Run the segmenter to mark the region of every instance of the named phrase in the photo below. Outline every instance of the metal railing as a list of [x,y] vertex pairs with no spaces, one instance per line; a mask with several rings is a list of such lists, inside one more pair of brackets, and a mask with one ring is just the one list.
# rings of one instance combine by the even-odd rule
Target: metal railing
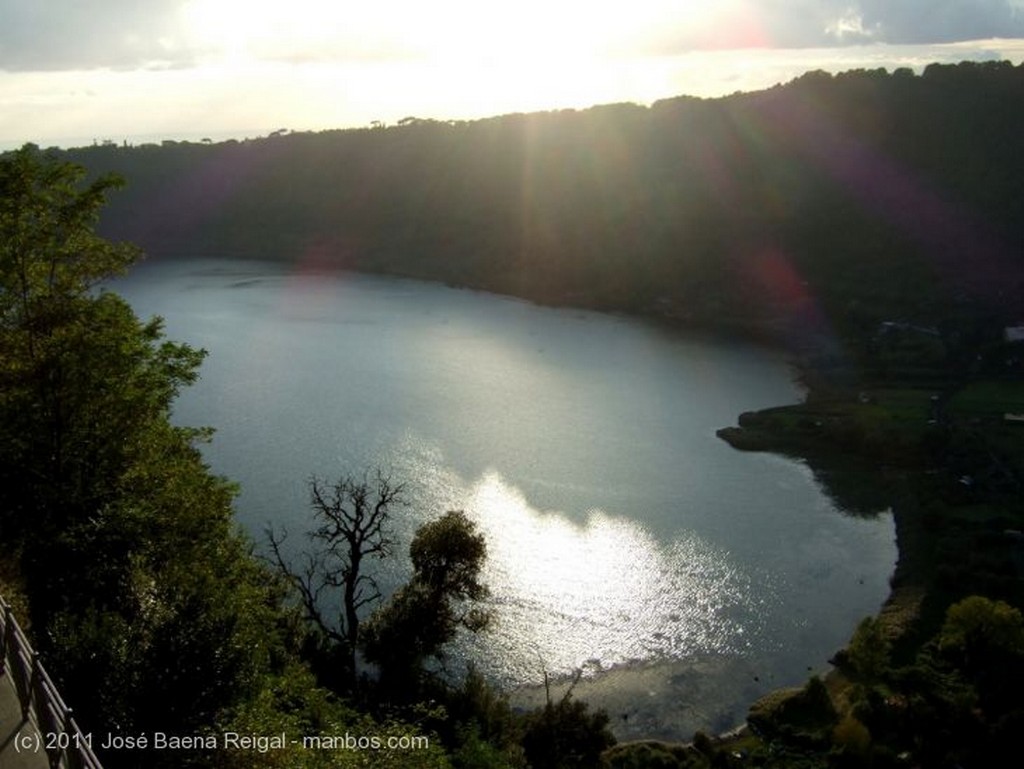
[[36,728],[39,741],[36,747],[45,750],[51,769],[103,769],[91,748],[91,737],[81,731],[73,716],[72,710],[65,703],[13,615],[13,610],[0,595],[0,674],[9,676],[19,699],[23,720],[32,722]]

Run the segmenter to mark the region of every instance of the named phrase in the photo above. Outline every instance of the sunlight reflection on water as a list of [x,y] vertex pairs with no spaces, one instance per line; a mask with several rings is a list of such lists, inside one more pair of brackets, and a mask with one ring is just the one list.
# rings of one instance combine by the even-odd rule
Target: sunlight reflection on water
[[581,524],[557,513],[537,511],[495,472],[489,472],[473,486],[465,507],[488,539],[488,560],[485,573],[499,617],[483,648],[472,651],[475,662],[487,672],[510,682],[535,681],[543,670],[562,672],[586,665],[603,668],[640,660],[675,658],[705,652],[738,653],[760,632],[763,599],[753,600],[750,577],[732,564],[728,554],[688,535],[667,544],[656,541],[641,524],[593,509]]

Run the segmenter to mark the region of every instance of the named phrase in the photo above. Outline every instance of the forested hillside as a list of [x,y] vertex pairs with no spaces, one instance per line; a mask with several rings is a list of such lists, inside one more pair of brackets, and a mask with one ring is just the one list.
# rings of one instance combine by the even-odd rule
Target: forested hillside
[[1001,321],[1021,306],[1020,252],[1024,241],[1024,154],[1019,149],[1024,110],[1024,67],[1004,63],[931,65],[922,72],[855,71],[835,76],[816,71],[771,90],[710,100],[680,97],[645,107],[628,104],[449,123],[408,118],[396,126],[308,133],[286,133],[240,142],[124,146],[111,142],[70,152],[70,158],[97,171],[117,171],[130,181],[127,192],[115,197],[103,224],[105,235],[138,243],[152,255],[258,257],[411,275],[524,296],[540,301],[649,313],[698,323],[810,333],[828,328],[849,336],[889,319],[946,327],[983,309]]

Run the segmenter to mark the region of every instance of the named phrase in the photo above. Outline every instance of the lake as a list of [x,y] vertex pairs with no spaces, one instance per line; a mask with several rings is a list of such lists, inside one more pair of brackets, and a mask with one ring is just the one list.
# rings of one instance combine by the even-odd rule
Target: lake
[[896,554],[891,516],[851,517],[837,510],[804,463],[771,455],[736,452],[714,435],[745,410],[796,402],[802,395],[782,354],[755,345],[682,334],[632,319],[576,310],[540,307],[514,299],[409,280],[304,269],[300,266],[223,260],[145,263],[114,286],[142,316],[163,315],[170,337],[209,350],[200,381],[176,403],[175,421],[218,430],[203,454],[214,470],[240,483],[237,519],[259,542],[269,522],[290,532],[289,545],[299,547],[310,524],[307,479],[385,470],[408,487],[409,506],[394,521],[403,556],[382,568],[381,583],[390,590],[410,574],[405,551],[417,526],[449,509],[464,509],[488,539],[487,579],[497,620],[483,638],[460,640],[450,662],[474,664],[525,702],[535,701],[545,671],[558,678],[582,667],[585,677],[576,693],[609,710],[617,736],[689,739],[696,728],[722,730],[739,724],[754,697],[779,686],[799,684],[843,645],[861,617],[876,613],[886,596]]

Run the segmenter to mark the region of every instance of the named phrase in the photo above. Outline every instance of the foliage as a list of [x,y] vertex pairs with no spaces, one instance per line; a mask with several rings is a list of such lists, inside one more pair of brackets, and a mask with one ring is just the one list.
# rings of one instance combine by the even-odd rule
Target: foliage
[[527,714],[522,741],[524,751],[530,766],[534,769],[587,769],[596,766],[603,751],[616,743],[609,729],[609,716],[602,710],[591,712],[586,703],[572,698],[570,691],[556,703],[550,700],[543,706]]
[[857,681],[867,684],[878,682],[890,666],[891,644],[885,633],[881,622],[875,617],[866,617],[858,625],[849,644],[842,654],[837,656],[841,668]]
[[980,704],[989,722],[995,722],[1020,709],[1020,690],[1024,683],[1024,621],[1020,610],[1002,601],[996,601],[980,596],[970,596],[948,608],[945,622],[937,637],[937,647],[943,658],[951,663],[973,686],[978,695]]
[[1019,610],[1001,601],[994,601],[982,596],[970,596],[951,606],[947,611],[946,620],[940,632],[938,640],[940,650],[957,658],[966,670],[975,670],[980,666],[993,664],[996,657],[1003,659],[1007,655],[1024,656],[1024,618]]
[[[252,751],[220,750],[214,764],[223,769],[341,769],[360,767],[379,767],[383,769],[447,769],[449,763],[440,741],[413,725],[394,721],[377,721],[339,701],[333,694],[317,686],[311,674],[305,667],[291,662],[279,673],[265,678],[261,690],[231,712],[224,723],[223,729],[247,735],[286,735],[288,744],[284,750]],[[403,748],[386,744],[389,738],[403,740],[409,747]],[[379,746],[359,747],[361,739],[377,739]],[[427,742],[410,746],[413,739]]]
[[461,627],[474,633],[483,630],[490,622],[490,614],[476,605],[487,596],[487,588],[478,580],[486,555],[486,541],[463,511],[450,511],[443,516],[420,527],[409,547],[414,569],[412,579],[394,594],[363,626],[362,644],[367,660],[378,665],[381,675],[381,686],[390,697],[406,698],[415,691],[426,660],[442,658],[446,644],[453,640]]
[[684,746],[651,741],[622,743],[611,748],[602,755],[602,762],[611,769],[697,769],[709,766],[706,760],[697,750]]
[[785,690],[768,695],[753,706],[748,716],[748,721],[757,731],[771,739],[777,738],[797,744],[809,746],[827,744],[837,720],[837,713],[828,690],[820,678],[815,676],[801,689]]
[[[233,486],[209,473],[195,444],[209,432],[172,426],[168,418],[178,390],[193,381],[204,353],[164,339],[159,319],[141,323],[124,300],[100,288],[103,281],[125,270],[138,250],[108,242],[92,231],[106,194],[119,183],[107,176],[85,184],[85,170],[47,157],[30,146],[0,159],[0,528],[8,545],[19,553],[36,639],[64,693],[72,703],[90,703],[77,714],[86,729],[122,732],[159,730],[184,735],[215,724],[222,711],[252,693],[276,649],[278,586],[250,556],[249,544],[236,533],[232,519]],[[104,758],[109,767],[119,766],[127,757],[114,752]],[[171,760],[167,752],[146,757],[155,767]],[[196,756],[179,756],[174,763],[201,760]]]
[[[842,670],[855,676],[856,685],[846,685],[838,713],[821,683],[813,679],[799,695],[778,696],[751,711],[750,723],[774,746],[829,758],[831,766],[890,766],[900,754],[920,766],[991,765],[1013,748],[1017,737],[1013,730],[1024,722],[1019,693],[1024,682],[1024,649],[1021,613],[1006,603],[972,595],[948,607],[941,629],[919,649],[909,664],[896,665],[888,654],[875,654],[870,645],[884,645],[876,621],[861,623],[843,661]],[[831,723],[829,734],[822,728]]]
[[100,282],[124,271],[138,251],[100,239],[91,232],[106,192],[119,184],[113,177],[104,177],[81,189],[84,169],[43,159],[31,146],[6,157],[0,164],[0,370],[0,526],[13,537],[22,536],[27,522],[35,535],[46,537],[117,497],[120,478],[146,448],[146,434],[167,419],[172,400],[182,386],[194,381],[203,353],[163,340],[160,319],[140,324],[127,304],[112,294],[95,289]]
[[843,753],[862,760],[869,755],[871,744],[871,736],[869,730],[851,714],[847,713],[837,724],[833,733],[833,742]]
[[486,556],[486,543],[483,535],[476,532],[476,527],[462,511],[450,511],[443,516],[422,526],[417,532],[410,546],[410,554],[415,574],[414,579],[430,591],[442,597],[457,601],[479,601],[487,597],[487,589],[479,580],[479,574]]
[[[930,67],[924,76],[857,70],[832,77],[821,72],[765,91],[716,99],[669,98],[645,107],[628,104],[497,117],[469,122],[414,121],[382,130],[303,132],[244,142],[84,148],[70,154],[94,169],[116,169],[133,179],[133,193],[117,201],[109,229],[168,256],[213,251],[275,257],[301,252],[335,267],[397,273],[523,296],[532,300],[647,313],[683,322],[771,332],[789,343],[826,337],[846,356],[890,376],[912,373],[943,357],[968,365],[957,340],[973,334],[983,320],[1017,315],[1024,288],[1016,278],[1024,232],[1024,160],[1016,150],[1024,100],[1024,67],[999,61]],[[938,328],[941,338],[875,340],[884,320]],[[169,199],[188,227],[165,215]]]
[[509,748],[501,747],[483,738],[475,726],[463,727],[458,736],[460,745],[452,752],[452,764],[455,769],[520,769],[526,766],[521,751],[513,752]]

